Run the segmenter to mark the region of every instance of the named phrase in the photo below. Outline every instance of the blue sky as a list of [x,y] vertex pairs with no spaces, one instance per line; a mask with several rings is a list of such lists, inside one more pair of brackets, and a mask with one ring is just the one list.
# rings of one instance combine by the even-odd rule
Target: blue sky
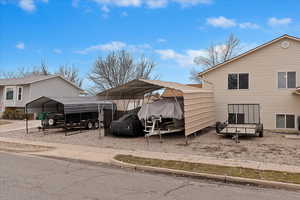
[[283,1],[277,0],[216,0],[0,0],[0,71],[10,72],[22,67],[30,67],[39,64],[42,59],[46,61],[49,67],[53,72],[61,64],[73,65],[79,68],[81,74],[84,78],[89,72],[97,56],[105,56],[110,50],[127,49],[137,57],[142,54],[154,59],[157,64],[155,73],[163,80],[189,83],[189,71],[194,67],[201,67],[193,65],[193,58],[198,55],[205,55],[205,48],[212,43],[222,43],[230,33],[234,33],[240,39],[244,49],[248,49],[279,36],[283,34],[289,34],[300,38],[300,0],[287,0]]

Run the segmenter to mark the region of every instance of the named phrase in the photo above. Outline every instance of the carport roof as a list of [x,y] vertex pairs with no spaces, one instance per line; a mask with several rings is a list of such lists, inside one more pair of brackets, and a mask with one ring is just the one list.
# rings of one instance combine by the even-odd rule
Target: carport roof
[[51,101],[55,101],[62,104],[66,105],[75,104],[98,104],[103,103],[112,104],[111,102],[107,101],[100,101],[95,98],[97,97],[51,97],[43,96],[39,98],[27,103],[26,105],[29,106],[27,105],[33,106],[31,105],[46,103]]
[[109,101],[101,101],[96,99],[96,97],[51,97],[43,96],[27,103],[25,107],[31,109],[38,108],[42,108],[43,106],[52,107],[56,107],[57,104],[62,104],[64,107],[64,112],[67,113],[86,112],[90,112],[96,110],[98,110],[98,106],[100,105],[104,108],[115,109],[114,103],[113,103]]
[[139,98],[148,93],[157,90],[164,88],[168,88],[178,90],[184,93],[195,93],[204,92],[204,90],[202,89],[186,85],[174,82],[169,82],[157,80],[136,79],[125,84],[117,87],[106,90],[97,94],[98,97],[106,97],[111,100],[118,99],[126,99]]

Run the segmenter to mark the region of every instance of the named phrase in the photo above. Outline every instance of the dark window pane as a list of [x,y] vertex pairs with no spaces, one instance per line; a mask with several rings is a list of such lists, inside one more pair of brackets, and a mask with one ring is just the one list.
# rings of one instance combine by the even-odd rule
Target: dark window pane
[[288,87],[289,88],[296,88],[296,72],[287,72],[287,77],[288,83],[287,81]]
[[13,94],[14,96],[13,91],[11,88],[10,88],[8,88],[6,92],[6,100],[13,100]]
[[295,116],[293,115],[286,115],[286,128],[295,128]]
[[278,72],[278,88],[286,88],[286,73],[284,72]]
[[237,89],[238,81],[238,75],[236,74],[228,74],[228,89]]
[[277,115],[276,116],[276,128],[285,128],[285,115],[279,115],[281,114]]
[[245,122],[245,117],[244,113],[238,113],[237,116],[237,124],[244,124]]
[[228,116],[228,123],[231,124],[236,124],[236,114],[232,113],[229,113]]
[[249,74],[239,74],[239,89],[249,89]]
[[18,91],[18,100],[21,100],[22,98],[22,88],[19,88]]

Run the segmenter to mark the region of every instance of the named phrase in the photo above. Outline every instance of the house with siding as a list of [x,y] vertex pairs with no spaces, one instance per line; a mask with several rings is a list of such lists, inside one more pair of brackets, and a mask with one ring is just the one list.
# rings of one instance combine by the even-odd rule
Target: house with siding
[[58,75],[34,75],[18,78],[0,79],[0,117],[6,109],[15,109],[24,110],[26,103],[34,99],[44,96],[66,97],[70,97],[79,96],[85,92],[80,88],[71,82]]
[[[281,129],[296,130],[300,124],[298,120],[300,113],[300,84],[300,38],[284,35],[280,37],[259,46],[227,61],[199,73],[199,78],[202,80],[203,88],[209,88],[214,90],[215,103],[216,107],[216,117],[217,121],[229,121],[229,123],[256,123],[260,120],[264,125],[264,129]],[[249,109],[258,109],[261,111],[255,114],[249,112]]]

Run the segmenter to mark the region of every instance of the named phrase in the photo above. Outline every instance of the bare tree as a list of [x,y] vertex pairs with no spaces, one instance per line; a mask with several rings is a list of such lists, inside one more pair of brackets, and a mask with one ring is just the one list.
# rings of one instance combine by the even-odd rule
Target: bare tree
[[17,78],[29,76],[36,75],[49,75],[51,74],[49,70],[48,71],[48,66],[44,60],[41,60],[41,61],[40,65],[35,66],[28,68],[22,67],[18,68],[15,72],[4,72],[0,74],[1,77],[4,78]]
[[124,50],[120,51],[110,52],[105,58],[100,57],[96,60],[91,72],[88,78],[94,83],[94,87],[92,88],[92,92],[98,92],[109,88],[116,87],[125,83],[131,80],[140,78],[147,79],[153,79],[152,74],[154,67],[155,69],[155,64],[152,60],[142,56],[139,60],[135,61],[131,54]]
[[65,65],[61,65],[56,73],[56,74],[60,75],[66,79],[74,83],[79,87],[82,87],[83,81],[83,80],[79,75],[79,71],[76,67],[72,66]]
[[[195,58],[194,60],[195,64],[200,65],[203,69],[207,69],[216,65],[224,62],[234,57],[240,53],[241,52],[240,41],[235,35],[231,34],[230,34],[224,44],[214,44],[210,45],[207,49],[207,56],[200,56]],[[193,80],[198,80],[199,82],[198,76],[198,72],[194,69],[192,69],[190,73],[190,79]]]
[[[50,75],[52,74],[49,69],[48,66],[44,60],[42,60],[40,65],[29,68],[22,67],[18,68],[15,72],[4,72],[0,74],[0,78],[18,78],[30,76],[43,75]],[[83,78],[81,78],[79,74],[79,70],[76,67],[72,66],[65,65],[61,65],[58,70],[58,71],[53,74],[55,74],[59,75],[72,82],[75,83],[78,87],[82,87],[83,82]]]

